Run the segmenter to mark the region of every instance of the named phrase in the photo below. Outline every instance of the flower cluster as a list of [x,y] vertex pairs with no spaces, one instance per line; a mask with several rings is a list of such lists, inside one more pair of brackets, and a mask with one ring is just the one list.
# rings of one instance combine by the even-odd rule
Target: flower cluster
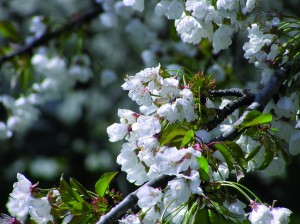
[[[141,185],[146,182],[155,179],[161,174],[175,176],[164,189],[156,188],[145,185],[140,188],[137,194],[139,206],[142,210],[142,220],[136,215],[130,215],[124,218],[120,223],[130,223],[132,219],[137,223],[154,223],[162,220],[169,219],[174,223],[189,219],[185,215],[189,210],[187,206],[191,201],[197,201],[198,205],[211,207],[206,203],[209,193],[206,189],[214,185],[225,186],[231,186],[242,191],[238,186],[226,181],[231,173],[236,173],[237,177],[244,168],[246,172],[259,168],[264,159],[259,153],[247,162],[240,156],[249,155],[255,146],[255,141],[248,136],[242,137],[235,143],[231,142],[219,143],[210,143],[212,135],[204,129],[199,128],[202,120],[201,113],[204,109],[197,98],[197,93],[201,95],[195,85],[199,80],[190,79],[184,76],[172,76],[160,66],[152,68],[147,68],[139,72],[134,76],[127,76],[122,88],[129,91],[129,97],[140,106],[140,113],[124,109],[119,109],[118,114],[121,123],[115,123],[107,128],[109,140],[113,142],[124,139],[128,142],[123,143],[121,152],[117,158],[122,170],[127,173],[127,179],[137,185]],[[236,217],[224,214],[225,218],[232,219],[234,223],[245,219],[245,206],[242,202],[230,199],[228,196],[220,199],[224,203],[220,206],[235,214]],[[239,170],[234,171],[228,157],[224,150],[233,155],[231,159],[236,160],[236,166],[240,166]],[[252,148],[244,148],[243,143],[246,147],[249,143]],[[225,101],[220,107],[226,106]],[[233,152],[231,148],[240,152]],[[262,146],[258,141],[256,145]],[[238,158],[236,153],[240,153]],[[260,158],[260,163],[256,160]],[[238,144],[242,145],[240,149]]]
[[27,219],[28,214],[30,214],[30,218],[34,221],[38,223],[45,224],[50,222],[53,223],[53,218],[51,214],[51,207],[49,201],[47,197],[36,198],[33,196],[36,191],[38,191],[37,184],[33,184],[22,174],[18,173],[17,176],[18,182],[14,183],[13,187],[13,191],[10,195],[9,202],[8,200],[7,206],[8,210],[12,216],[14,216],[23,222]]
[[[232,43],[231,39],[234,33],[238,31],[239,27],[242,27],[244,21],[243,16],[253,11],[258,1],[256,0],[219,0],[215,1],[199,0],[188,0],[184,1],[174,0],[162,0],[155,6],[155,12],[157,16],[165,15],[168,19],[175,20],[176,31],[177,31],[183,41],[188,43],[197,44],[204,38],[207,38],[212,43],[215,54],[216,53],[223,49],[227,49]],[[125,5],[130,6],[139,11],[143,10],[143,1],[132,1],[122,0]]]
[[[248,34],[249,42],[245,43],[243,48],[245,52],[244,57],[249,60],[250,63],[255,63],[253,64],[257,67],[262,66],[262,64],[267,63],[271,64],[275,62],[274,61],[279,52],[279,48],[277,39],[277,35],[271,34],[267,32],[263,32],[260,28],[258,24],[254,23],[255,24],[251,24],[251,28],[248,28]],[[277,27],[279,24],[279,18],[275,17],[272,21],[272,25],[271,28],[273,27]],[[265,52],[268,51],[268,53]]]
[[280,207],[276,207],[272,208],[273,207],[268,207],[264,205],[254,201],[251,203],[252,211],[249,216],[249,221],[250,219],[251,224],[268,223],[277,224],[285,224],[289,223],[290,219],[289,217],[292,212],[289,209]]

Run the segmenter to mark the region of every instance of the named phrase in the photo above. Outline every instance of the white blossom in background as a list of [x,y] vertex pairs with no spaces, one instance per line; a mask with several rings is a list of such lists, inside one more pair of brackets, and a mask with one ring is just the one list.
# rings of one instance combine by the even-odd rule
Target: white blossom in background
[[165,16],[169,19],[176,19],[180,18],[183,12],[184,8],[184,6],[182,2],[178,0],[163,0],[158,3],[157,4],[155,8],[155,14],[158,16],[167,15]]
[[176,28],[176,32],[177,31],[179,35],[180,33],[181,39],[185,42],[194,44],[198,44],[201,40],[202,38],[206,36],[205,32],[206,31],[202,29],[203,27],[201,23],[195,18],[191,16],[184,16],[183,18],[176,20],[175,24]]
[[221,50],[226,49],[231,45],[232,41],[232,36],[234,32],[234,28],[228,25],[222,25],[214,32],[213,36],[213,40],[212,45],[213,43],[214,52],[217,53]]
[[130,6],[131,7],[135,10],[139,11],[143,11],[144,9],[144,0],[123,0],[123,4],[126,6]]

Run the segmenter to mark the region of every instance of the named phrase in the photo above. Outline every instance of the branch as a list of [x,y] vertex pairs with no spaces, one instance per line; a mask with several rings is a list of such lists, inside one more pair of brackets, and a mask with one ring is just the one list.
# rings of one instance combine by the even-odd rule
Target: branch
[[[101,217],[97,224],[108,224],[112,223],[126,213],[127,210],[135,206],[138,200],[137,195],[137,193],[140,188],[130,194],[121,202],[112,209],[106,214]],[[154,188],[160,187],[163,188],[167,186],[168,181],[172,180],[175,176],[160,175],[155,179],[145,184]]]
[[239,132],[235,127],[240,125],[243,121],[248,113],[253,110],[257,110],[262,111],[268,102],[279,92],[280,88],[286,79],[288,75],[291,71],[292,66],[291,63],[287,63],[289,64],[284,64],[284,65],[275,70],[274,74],[271,76],[269,81],[259,92],[255,94],[254,100],[247,108],[242,115],[233,125],[230,129],[218,136],[214,139],[211,141],[217,141],[232,140],[236,138],[238,136]]
[[214,97],[233,96],[240,97],[246,96],[244,95],[246,94],[242,91],[234,89],[229,89],[227,90],[208,90],[208,93]]
[[[251,93],[248,94],[236,100],[232,101],[225,106],[222,110],[220,110],[219,114],[217,114],[213,120],[208,122],[206,126],[208,131],[212,130],[213,129],[224,120],[227,116],[231,114],[237,109],[243,106],[247,106],[253,102],[255,95]],[[225,89],[224,92],[226,91]]]
[[47,43],[52,39],[62,35],[63,34],[71,31],[83,24],[92,20],[98,16],[103,10],[101,6],[101,5],[97,6],[92,8],[93,9],[88,9],[82,12],[77,13],[75,16],[70,17],[68,23],[63,26],[57,30],[44,33],[41,37],[37,38],[36,38],[28,44],[20,47],[16,50],[1,57],[0,58],[0,65],[6,61],[7,61],[17,56],[27,53],[31,52],[34,48],[38,47]]

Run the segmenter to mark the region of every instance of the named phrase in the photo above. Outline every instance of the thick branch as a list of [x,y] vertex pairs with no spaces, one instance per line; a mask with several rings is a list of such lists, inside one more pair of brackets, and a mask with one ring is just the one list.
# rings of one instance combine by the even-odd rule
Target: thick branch
[[[98,224],[108,224],[112,223],[119,218],[124,214],[125,214],[128,209],[134,207],[136,204],[138,200],[137,195],[138,189],[130,194],[121,202],[112,209],[107,214],[103,215],[97,223]],[[175,177],[164,175],[160,175],[159,177],[145,184],[146,185],[156,188],[159,187],[163,188],[167,186],[168,181],[172,180]]]
[[242,97],[229,103],[222,109],[220,111],[215,117],[213,120],[208,122],[206,128],[207,126],[207,130],[209,131],[213,129],[224,120],[227,116],[231,114],[237,109],[243,106],[247,106],[252,103],[255,96],[255,95],[250,93],[246,95],[245,95]]
[[268,102],[278,93],[280,88],[286,79],[291,70],[291,64],[286,64],[275,70],[275,74],[271,76],[269,82],[257,93],[255,95],[254,101],[250,104],[239,119],[233,124],[232,128],[222,134],[214,139],[213,141],[217,141],[232,140],[236,138],[238,136],[239,132],[235,127],[240,125],[243,121],[248,113],[253,110],[257,110],[262,111]]
[[69,19],[68,23],[60,28],[54,31],[44,33],[41,37],[35,39],[28,44],[20,47],[15,51],[0,57],[0,65],[4,62],[9,60],[17,56],[27,53],[31,52],[34,48],[41,46],[47,43],[52,39],[56,38],[61,35],[63,34],[71,31],[77,27],[92,20],[98,16],[103,10],[101,6],[99,4],[99,6],[88,9],[73,16]]

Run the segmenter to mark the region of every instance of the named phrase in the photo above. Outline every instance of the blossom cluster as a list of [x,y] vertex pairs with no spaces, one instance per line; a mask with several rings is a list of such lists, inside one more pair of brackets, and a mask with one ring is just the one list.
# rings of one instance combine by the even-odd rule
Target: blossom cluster
[[[257,4],[258,0],[219,0],[215,1],[199,0],[200,1],[192,0],[181,1],[177,0],[162,0],[155,6],[155,12],[157,16],[165,15],[168,19],[175,20],[175,25],[177,33],[179,34],[184,42],[195,44],[199,44],[203,38],[207,38],[212,44],[214,52],[217,53],[221,50],[226,49],[231,45],[233,34],[237,32],[239,28],[244,26],[245,19],[243,17],[248,13],[252,12]],[[143,1],[135,0],[130,1],[123,0],[123,2],[126,6],[130,6],[139,11],[143,10]]]
[[13,187],[13,191],[10,195],[7,205],[8,210],[12,216],[16,217],[20,221],[24,223],[29,213],[31,220],[32,220],[38,223],[45,224],[50,222],[53,223],[53,218],[51,214],[50,215],[51,210],[51,206],[47,196],[38,198],[33,197],[35,191],[37,191],[37,184],[33,184],[22,174],[18,173],[17,176],[18,182],[14,183]]
[[[137,194],[139,199],[138,204],[144,215],[142,219],[137,215],[129,215],[119,222],[124,223],[139,222],[146,223],[153,223],[171,216],[172,223],[177,223],[186,219],[185,215],[188,211],[188,203],[193,197],[193,201],[206,198],[206,193],[203,187],[210,183],[221,183],[229,178],[230,173],[234,173],[230,169],[224,154],[219,151],[211,152],[209,146],[212,135],[200,126],[194,129],[201,115],[196,111],[199,105],[192,88],[186,82],[185,77],[172,76],[160,66],[152,68],[147,68],[139,72],[134,76],[128,76],[122,86],[124,90],[129,90],[129,97],[140,106],[140,113],[124,109],[119,109],[118,114],[121,123],[115,123],[107,128],[109,139],[112,143],[124,139],[128,142],[123,143],[121,151],[116,161],[121,165],[121,170],[127,173],[127,179],[137,185],[141,185],[148,181],[156,178],[161,174],[174,176],[165,189],[155,188],[145,185],[141,187]],[[223,205],[231,212],[236,213],[238,218],[227,217],[237,222],[246,218],[245,205],[239,200],[223,200]],[[263,159],[260,153],[247,164],[247,171],[260,167],[255,163],[258,156]],[[240,138],[237,143],[254,146],[252,142],[244,143],[248,140]],[[206,175],[199,172],[204,166],[208,164]],[[249,154],[252,149],[243,148],[245,155]],[[184,127],[193,131],[189,133]],[[177,138],[180,134],[183,138]],[[185,143],[183,139],[188,139]]]

